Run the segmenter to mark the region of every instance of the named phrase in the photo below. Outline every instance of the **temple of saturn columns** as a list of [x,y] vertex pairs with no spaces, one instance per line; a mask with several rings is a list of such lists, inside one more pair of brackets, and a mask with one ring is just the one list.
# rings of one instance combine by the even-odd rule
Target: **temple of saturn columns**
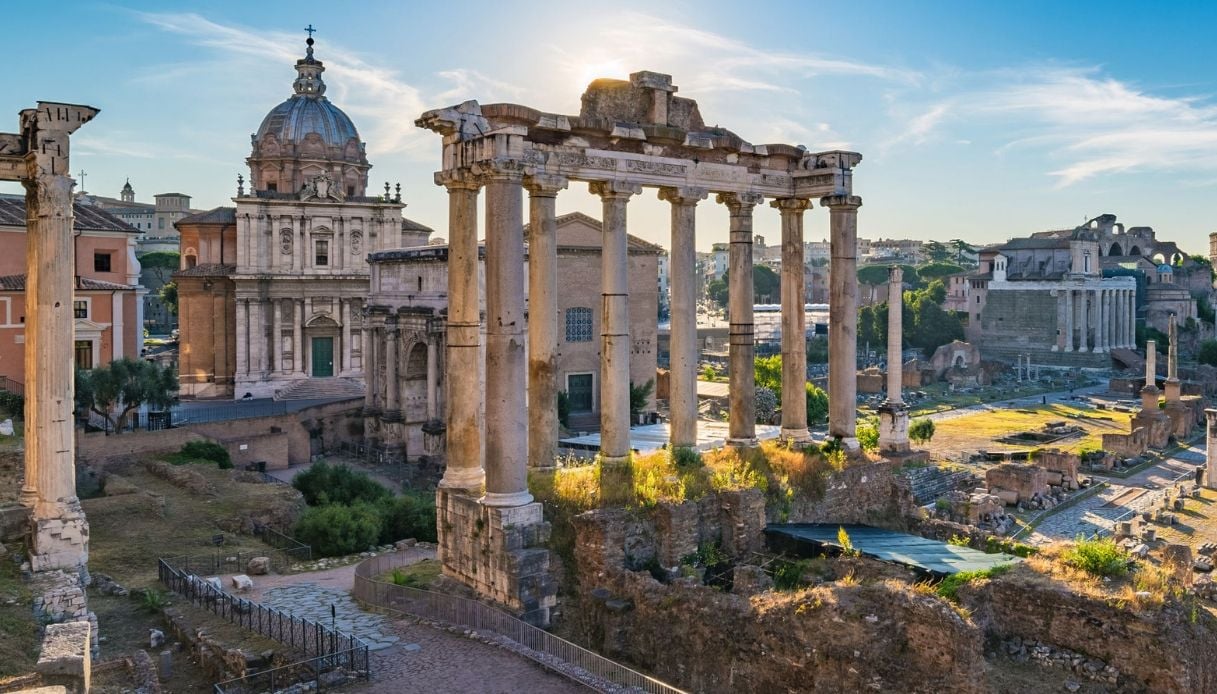
[[[603,203],[601,365],[600,370],[602,495],[610,502],[620,491],[612,482],[629,476],[629,337],[626,229],[629,201],[649,186],[671,205],[671,447],[694,445],[697,433],[695,280],[695,207],[710,198],[728,209],[730,245],[729,282],[730,445],[755,445],[752,231],[754,209],[768,199],[781,216],[783,243],[782,296],[783,438],[798,442],[809,440],[805,410],[803,216],[815,199],[829,211],[831,232],[830,435],[856,449],[856,217],[862,200],[852,194],[852,173],[862,156],[850,151],[813,152],[786,144],[752,145],[726,129],[706,126],[695,101],[679,97],[669,75],[638,71],[627,80],[597,79],[584,93],[579,115],[551,114],[520,105],[465,103],[424,113],[415,123],[442,136],[442,168],[434,177],[449,193],[447,467],[437,495],[440,558],[446,572],[540,624],[547,621],[554,590],[544,578],[548,557],[540,545],[548,531],[527,486],[528,466],[552,466],[558,434],[554,369],[558,314],[553,283],[556,261],[552,239],[556,196],[572,182],[584,182]],[[485,363],[480,363],[477,196],[485,189]],[[526,319],[523,249],[524,193],[529,192],[529,293]]]
[[88,554],[88,526],[76,494],[75,473],[73,322],[74,267],[62,259],[73,258],[73,179],[69,177],[69,136],[98,113],[98,108],[40,101],[36,107],[20,111],[20,134],[0,134],[0,180],[19,181],[26,188],[27,224],[27,271],[25,321],[25,474],[20,499],[31,511],[30,564],[35,573],[59,569],[85,577]]
[[903,376],[902,318],[903,298],[902,268],[898,264],[889,267],[888,288],[888,328],[886,400],[879,406],[879,449],[888,454],[901,454],[909,452],[909,419],[908,408],[902,399]]

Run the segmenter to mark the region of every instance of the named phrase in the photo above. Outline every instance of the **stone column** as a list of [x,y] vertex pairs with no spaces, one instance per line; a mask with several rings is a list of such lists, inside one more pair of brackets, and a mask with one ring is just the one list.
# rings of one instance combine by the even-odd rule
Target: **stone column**
[[351,340],[350,319],[351,310],[348,299],[343,298],[339,298],[340,319],[342,324],[341,333],[341,358],[339,371],[338,375],[343,376],[347,374],[351,367]]
[[628,249],[626,208],[629,198],[641,192],[641,186],[629,181],[607,181],[590,183],[589,190],[603,199],[602,298],[601,327],[602,338],[600,398],[601,420],[601,465],[619,465],[627,462],[630,454],[629,414],[629,366],[630,346],[628,304]]
[[446,466],[440,487],[478,493],[485,482],[482,464],[482,424],[481,405],[484,396],[481,387],[480,340],[480,298],[477,199],[480,186],[467,170],[437,175],[437,183],[446,186],[449,197],[449,223],[447,356],[448,392],[446,400]]
[[782,410],[781,439],[801,445],[809,442],[806,405],[806,352],[805,281],[803,254],[803,212],[811,207],[810,201],[805,199],[788,198],[771,201],[771,206],[780,210],[782,227],[781,296]]
[[1177,373],[1178,351],[1178,335],[1176,314],[1171,313],[1169,319],[1168,335],[1169,339],[1168,352],[1168,364],[1167,377],[1165,383],[1165,396],[1167,404],[1179,402],[1181,396],[1181,385]]
[[528,445],[528,466],[551,468],[555,465],[559,427],[557,412],[557,351],[559,330],[557,292],[556,195],[568,185],[565,178],[546,175],[533,175],[524,180],[530,196],[528,280],[528,408],[529,416]]
[[1205,409],[1207,429],[1206,427],[1206,470],[1204,476],[1205,486],[1210,489],[1217,489],[1217,409]]
[[1093,291],[1094,301],[1094,309],[1092,313],[1092,321],[1094,329],[1095,352],[1106,353],[1108,347],[1106,335],[1106,324],[1108,309],[1106,301],[1106,292],[1100,288]]
[[830,208],[831,262],[829,361],[830,436],[840,439],[847,449],[857,449],[856,429],[857,345],[857,210],[861,205],[861,198],[857,196],[834,195],[821,199],[821,206]]
[[371,416],[378,414],[376,397],[375,380],[375,363],[373,359],[373,344],[372,331],[370,327],[370,317],[364,314],[361,330],[362,347],[361,352],[361,364],[365,382],[365,393],[364,416]]
[[511,507],[520,506],[533,502],[527,486],[528,447],[528,407],[526,391],[522,175],[509,169],[488,172],[486,186],[486,308],[487,330],[486,362],[486,440],[485,444],[486,492],[481,501],[488,506]]
[[1146,345],[1145,383],[1141,391],[1142,411],[1148,413],[1157,414],[1159,409],[1158,404],[1158,397],[1160,392],[1156,385],[1156,340],[1147,340]]
[[888,292],[888,306],[887,385],[886,401],[879,407],[879,424],[880,448],[883,452],[896,453],[907,452],[910,448],[908,434],[909,421],[907,408],[902,399],[903,378],[902,373],[903,342],[902,327],[903,288],[902,283],[902,269],[898,264],[889,267]]
[[398,376],[398,342],[399,332],[396,316],[391,316],[386,320],[384,333],[385,389],[385,409],[384,420],[389,421],[401,421],[400,398],[400,384]]
[[[235,323],[236,341],[236,368],[234,374],[234,383],[242,376],[248,375],[250,371],[250,366],[248,344],[248,301],[244,299],[236,299],[235,303],[236,319]],[[244,393],[237,393],[234,388],[234,396],[239,397]]]
[[1074,324],[1077,335],[1075,345],[1075,351],[1080,352],[1089,352],[1088,348],[1086,303],[1086,292],[1081,289],[1075,291],[1074,296]]
[[368,334],[369,346],[368,360],[371,367],[371,373],[366,378],[366,387],[372,398],[372,407],[374,414],[379,415],[383,413],[384,400],[382,396],[382,390],[381,375],[384,370],[385,346],[383,330],[378,329],[369,323],[365,329]]
[[20,494],[21,502],[33,508],[33,525],[29,538],[29,561],[34,572],[55,569],[84,570],[88,556],[88,526],[76,494],[75,475],[73,302],[75,268],[73,228],[73,181],[69,176],[69,135],[98,113],[90,107],[39,102],[38,108],[21,111],[21,139],[13,138],[27,148],[23,160],[12,164],[26,190],[27,237],[26,241],[25,370],[25,482]]
[[273,322],[273,329],[271,344],[273,356],[272,369],[273,373],[281,373],[286,369],[282,346],[282,340],[283,314],[282,301],[278,300],[272,300]]
[[303,334],[303,323],[305,311],[304,299],[296,299],[291,302],[293,314],[293,369],[296,373],[305,374]]
[[696,389],[698,354],[696,330],[696,286],[695,215],[696,204],[707,197],[708,190],[700,188],[661,188],[658,197],[671,203],[671,244],[669,260],[669,287],[671,295],[670,317],[670,379],[669,383],[670,447],[695,447],[697,439],[698,403]]
[[1067,353],[1074,351],[1073,316],[1074,318],[1073,293],[1071,289],[1062,289],[1064,307],[1063,346],[1063,351]]
[[1128,291],[1129,315],[1129,323],[1127,333],[1127,341],[1130,347],[1134,347],[1136,342],[1135,333],[1137,318],[1137,313],[1136,298],[1137,294],[1135,288]]
[[763,201],[763,196],[756,193],[719,193],[716,199],[719,203],[727,205],[730,215],[728,270],[729,298],[728,314],[729,322],[729,427],[727,443],[733,446],[756,446],[755,423],[755,375],[754,371],[755,349],[753,308],[754,300],[752,245],[752,215],[754,207]]
[[1105,301],[1106,327],[1105,331],[1107,338],[1108,351],[1119,347],[1118,322],[1118,298],[1114,290],[1105,290]]
[[264,302],[260,299],[253,299],[249,301],[250,324],[250,338],[251,374],[259,380],[265,376],[266,331],[264,321]]
[[427,352],[426,397],[426,415],[428,422],[436,420],[438,416],[438,353],[435,335],[428,334],[426,346]]

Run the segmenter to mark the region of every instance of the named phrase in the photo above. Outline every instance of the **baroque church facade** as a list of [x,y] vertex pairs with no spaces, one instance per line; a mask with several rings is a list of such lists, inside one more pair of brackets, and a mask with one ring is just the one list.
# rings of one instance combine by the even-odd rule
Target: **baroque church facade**
[[387,183],[383,195],[367,195],[369,164],[364,145],[351,119],[325,97],[324,64],[315,58],[310,37],[305,57],[297,61],[292,95],[269,112],[252,138],[249,189],[240,176],[235,207],[222,207],[179,219],[181,268],[177,273],[181,335],[179,369],[184,397],[280,398],[363,394],[364,367],[363,316],[369,281],[368,254],[384,249],[425,243],[432,230],[403,218],[400,193],[392,194]]

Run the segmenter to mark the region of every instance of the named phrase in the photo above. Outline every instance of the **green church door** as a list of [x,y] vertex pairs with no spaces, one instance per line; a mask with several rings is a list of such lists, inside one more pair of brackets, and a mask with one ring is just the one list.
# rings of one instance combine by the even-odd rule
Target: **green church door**
[[313,378],[333,377],[333,337],[316,337],[311,340],[312,348],[312,374]]

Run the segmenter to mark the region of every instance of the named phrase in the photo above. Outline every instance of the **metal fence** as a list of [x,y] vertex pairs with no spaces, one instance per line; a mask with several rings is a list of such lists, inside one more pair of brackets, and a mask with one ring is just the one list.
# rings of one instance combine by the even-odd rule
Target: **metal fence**
[[275,568],[283,572],[291,571],[293,563],[312,560],[311,547],[291,537],[283,534],[264,524],[254,523],[254,534],[267,545],[276,548],[284,560],[284,566]]
[[213,685],[214,694],[249,694],[265,692],[278,692],[293,685],[312,684],[311,691],[324,691],[338,688],[346,684],[352,675],[367,680],[365,667],[361,675],[356,665],[362,657],[366,661],[366,653],[361,656],[359,647],[341,652],[300,661],[282,666],[249,674]]
[[656,694],[684,694],[684,692],[527,623],[503,611],[477,601],[446,594],[416,589],[379,580],[378,576],[413,562],[413,555],[399,552],[369,558],[356,566],[353,594],[356,600],[386,611],[497,634],[528,648],[537,655],[525,654],[545,665],[552,664],[545,656],[576,666],[594,676],[634,691]]
[[356,636],[344,633],[321,623],[298,617],[251,600],[238,597],[214,586],[192,571],[200,569],[214,569],[207,559],[184,557],[158,560],[159,581],[170,590],[189,600],[195,605],[209,611],[230,622],[295,649],[307,657],[343,657],[343,666],[367,680],[370,666],[368,644]]

